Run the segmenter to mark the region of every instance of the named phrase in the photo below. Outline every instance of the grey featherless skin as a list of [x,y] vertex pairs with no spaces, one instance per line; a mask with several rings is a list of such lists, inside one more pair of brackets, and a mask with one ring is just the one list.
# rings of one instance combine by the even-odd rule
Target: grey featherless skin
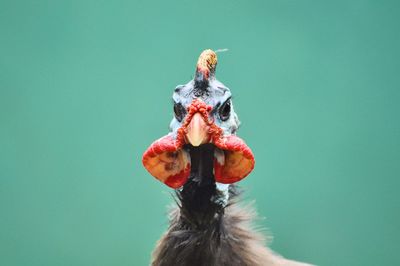
[[[151,266],[229,266],[310,265],[285,259],[266,247],[266,236],[254,229],[252,222],[256,216],[254,209],[250,206],[243,206],[238,203],[240,199],[237,187],[233,183],[245,177],[254,168],[254,159],[250,149],[235,135],[239,125],[239,119],[233,108],[230,90],[215,78],[217,59],[215,52],[206,49],[199,58],[194,79],[185,85],[178,86],[173,94],[175,116],[170,124],[170,133],[153,144],[143,156],[143,164],[150,173],[158,179],[176,190],[176,206],[171,211],[169,217],[169,228],[157,243],[152,255]],[[190,109],[195,102],[201,107],[191,113]],[[221,145],[212,135],[213,133],[223,140]],[[199,119],[195,112],[202,112],[206,115]],[[209,106],[208,112],[204,111],[205,106]],[[247,158],[242,154],[250,154]],[[212,130],[218,130],[219,135]]]

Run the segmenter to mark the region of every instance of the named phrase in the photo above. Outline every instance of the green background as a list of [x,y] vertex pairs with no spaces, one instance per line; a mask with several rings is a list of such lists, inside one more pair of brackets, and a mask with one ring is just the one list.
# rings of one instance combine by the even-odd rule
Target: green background
[[258,223],[273,233],[272,248],[287,257],[322,265],[399,265],[400,203],[398,192],[400,174],[399,72],[400,22],[398,1],[134,1],[12,1],[0,0],[0,265],[147,265],[154,244],[166,227],[166,205],[171,203],[171,190],[151,177],[141,166],[141,154],[153,140],[167,133],[172,114],[171,96],[174,87],[191,79],[198,55],[204,49],[230,48],[228,52],[219,54],[217,77],[233,91],[236,110],[242,122],[239,134],[253,149],[257,162],[255,170],[241,185],[246,188],[246,200],[255,200],[260,216],[267,218]]

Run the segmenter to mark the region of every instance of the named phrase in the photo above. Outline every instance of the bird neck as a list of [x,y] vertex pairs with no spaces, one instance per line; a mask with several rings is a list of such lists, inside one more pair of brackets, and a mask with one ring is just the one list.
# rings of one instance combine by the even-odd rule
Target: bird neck
[[191,160],[191,173],[188,181],[178,193],[178,197],[181,202],[181,218],[183,222],[192,227],[198,228],[201,227],[209,227],[213,222],[217,222],[224,213],[225,203],[225,194],[219,190],[216,185],[213,172],[214,156],[214,146],[211,144],[205,144],[198,147],[188,146],[187,149],[190,154]]

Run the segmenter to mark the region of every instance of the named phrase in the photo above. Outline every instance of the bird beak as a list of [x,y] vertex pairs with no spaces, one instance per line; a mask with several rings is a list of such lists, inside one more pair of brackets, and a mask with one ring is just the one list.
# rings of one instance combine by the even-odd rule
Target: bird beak
[[195,113],[192,118],[187,128],[186,138],[189,143],[194,146],[198,146],[202,144],[207,143],[209,140],[209,135],[208,131],[209,127],[204,120],[201,114],[199,113]]

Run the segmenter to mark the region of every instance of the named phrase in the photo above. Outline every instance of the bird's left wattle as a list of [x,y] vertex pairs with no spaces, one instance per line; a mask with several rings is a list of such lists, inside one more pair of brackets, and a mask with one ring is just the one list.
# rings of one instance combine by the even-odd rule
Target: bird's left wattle
[[[196,97],[191,103],[187,109],[187,113],[181,127],[178,129],[176,134],[169,134],[155,141],[145,152],[142,159],[144,167],[156,178],[167,185],[172,188],[178,188],[185,184],[189,177],[190,173],[190,154],[184,149],[184,145],[198,146],[207,143],[211,143],[215,146],[214,163],[214,176],[216,182],[228,184],[239,181],[245,177],[253,170],[255,162],[253,153],[243,140],[233,134],[225,135],[223,129],[217,125],[212,118],[212,112],[213,108]],[[200,120],[193,123],[194,119]]]

